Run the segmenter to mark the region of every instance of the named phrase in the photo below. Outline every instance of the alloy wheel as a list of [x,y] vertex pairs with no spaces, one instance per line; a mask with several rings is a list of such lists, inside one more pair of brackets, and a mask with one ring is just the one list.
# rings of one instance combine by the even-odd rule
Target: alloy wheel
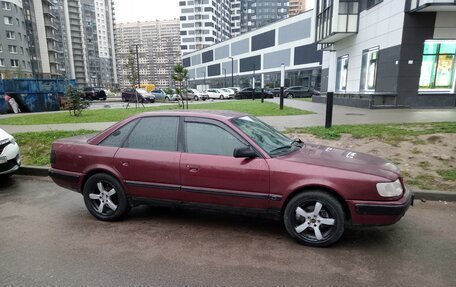
[[100,181],[96,183],[96,188],[89,194],[89,198],[94,209],[97,212],[101,215],[110,215],[114,213],[117,209],[119,204],[119,200],[116,189],[109,183],[104,181]]

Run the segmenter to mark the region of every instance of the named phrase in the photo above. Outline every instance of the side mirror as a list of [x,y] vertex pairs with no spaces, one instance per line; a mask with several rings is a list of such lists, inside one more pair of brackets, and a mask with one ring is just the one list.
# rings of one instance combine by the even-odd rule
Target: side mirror
[[257,153],[250,147],[242,147],[240,148],[235,148],[233,154],[234,157],[237,158],[254,158],[258,157]]

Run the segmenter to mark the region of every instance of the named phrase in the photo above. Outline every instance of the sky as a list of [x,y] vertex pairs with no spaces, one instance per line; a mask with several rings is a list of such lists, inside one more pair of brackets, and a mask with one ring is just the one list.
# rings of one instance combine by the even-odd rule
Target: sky
[[114,5],[115,11],[116,23],[134,22],[141,21],[148,21],[169,19],[178,18],[180,10],[179,7],[179,0],[114,0],[115,6]]

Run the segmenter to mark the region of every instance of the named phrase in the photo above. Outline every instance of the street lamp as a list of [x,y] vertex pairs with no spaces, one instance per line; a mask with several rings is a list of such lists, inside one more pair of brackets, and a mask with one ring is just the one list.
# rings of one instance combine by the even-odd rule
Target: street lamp
[[224,76],[224,87],[226,87],[226,68],[223,68]]
[[231,59],[231,71],[232,87],[234,87],[234,58],[230,56],[231,57],[227,57]]

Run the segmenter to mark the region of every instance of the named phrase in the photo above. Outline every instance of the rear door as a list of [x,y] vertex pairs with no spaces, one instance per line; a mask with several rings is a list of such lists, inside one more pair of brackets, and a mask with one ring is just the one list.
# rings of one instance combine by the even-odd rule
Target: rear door
[[223,123],[213,120],[197,118],[186,118],[184,124],[184,133],[185,151],[182,155],[180,165],[183,200],[193,202],[248,208],[266,209],[268,205],[269,189],[269,168],[266,160],[260,157],[252,159],[240,158],[234,158],[233,153],[235,148],[247,146],[247,142],[230,128]]
[[133,196],[143,198],[165,199],[172,200],[177,199],[180,188],[180,179],[179,162],[181,154],[178,148],[179,117],[175,116],[152,116],[142,118],[131,132],[121,148],[120,147],[114,158],[114,164],[116,168],[122,175],[129,192]]

